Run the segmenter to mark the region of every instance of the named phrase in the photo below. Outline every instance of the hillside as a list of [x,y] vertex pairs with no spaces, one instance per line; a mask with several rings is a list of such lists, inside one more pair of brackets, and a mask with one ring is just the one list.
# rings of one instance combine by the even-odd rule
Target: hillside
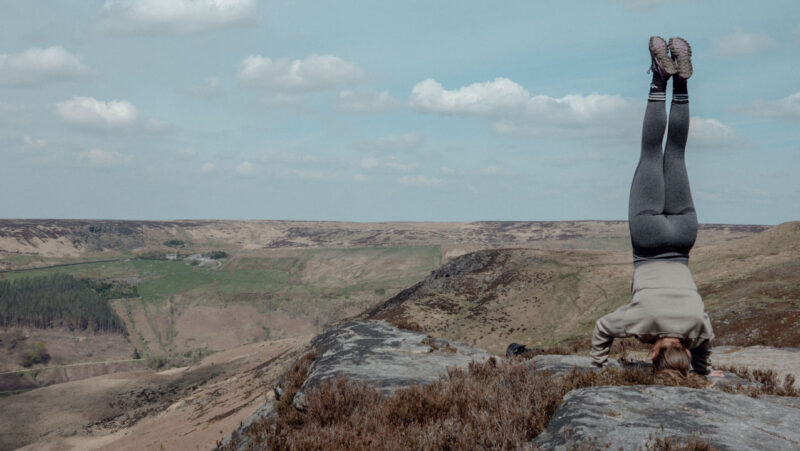
[[[113,360],[129,359],[135,348],[142,357],[166,359],[167,364],[183,365],[207,354],[255,342],[277,340],[320,332],[325,324],[356,315],[407,289],[450,260],[475,250],[517,248],[546,261],[559,284],[548,287],[564,297],[563,312],[572,310],[569,289],[573,263],[597,260],[596,265],[610,263],[624,268],[629,250],[627,222],[619,221],[421,223],[407,222],[363,223],[296,221],[123,221],[101,220],[5,220],[0,220],[0,280],[14,281],[21,278],[65,274],[92,281],[93,286],[114,286],[127,291],[125,299],[104,295],[124,324],[130,345],[114,348]],[[575,332],[556,324],[506,324],[500,311],[480,334],[495,337],[498,350],[508,338],[529,339],[539,334],[554,342]],[[766,226],[702,225],[697,246],[724,244],[763,231]],[[65,332],[59,340],[47,338],[43,342],[48,348],[73,349],[65,344],[80,340],[87,348],[102,349],[105,337]],[[604,290],[621,294],[611,302],[622,302],[626,279],[613,271],[603,280]],[[63,364],[93,361],[77,351],[70,360],[68,352],[58,355]],[[192,260],[190,256],[214,252],[226,256],[215,260]],[[3,361],[4,371],[21,370],[16,358]],[[580,306],[593,296],[588,286],[581,288]],[[32,336],[16,343],[22,350],[37,343]],[[28,333],[8,330],[14,336],[28,337]],[[540,300],[549,299],[546,291],[538,294]],[[509,271],[514,265],[514,258],[509,258]],[[524,257],[517,266],[525,268]]]
[[[424,331],[443,337],[465,341],[499,354],[511,341],[542,347],[579,343],[585,345],[597,318],[628,302],[633,269],[628,252],[574,250],[494,249],[475,252],[452,260],[419,282],[366,313],[364,317],[387,320],[399,324],[418,324]],[[784,223],[760,234],[730,242],[698,247],[689,263],[714,325],[718,344],[789,346],[800,346],[800,222]]]
[[[0,270],[42,266],[55,263],[71,263],[89,258],[128,257],[137,251],[158,249],[170,250],[163,244],[171,239],[185,242],[188,249],[198,252],[220,248],[224,250],[253,250],[323,248],[345,248],[441,245],[445,257],[487,247],[583,248],[596,249],[628,249],[627,221],[518,221],[442,222],[390,222],[364,223],[325,221],[228,221],[216,220],[150,221],[77,220],[42,220],[0,219]],[[769,226],[703,224],[697,244],[704,245],[738,238],[766,230]]]
[[[0,418],[10,431],[18,431],[7,443],[57,444],[82,448],[109,447],[128,449],[189,444],[207,446],[226,435],[261,406],[278,376],[302,354],[311,336],[328,329],[330,323],[354,316],[388,319],[394,323],[415,324],[431,335],[474,345],[500,355],[512,340],[538,348],[573,344],[585,350],[594,319],[628,301],[632,268],[624,223],[572,222],[564,223],[500,223],[436,225],[427,230],[417,223],[399,224],[402,230],[419,229],[412,246],[395,234],[391,245],[332,247],[342,235],[374,234],[385,225],[319,223],[327,238],[307,247],[287,244],[288,248],[246,248],[232,241],[207,242],[158,227],[146,247],[86,252],[75,258],[48,257],[29,246],[27,254],[3,253],[7,266],[40,268],[0,273],[1,278],[11,281],[24,277],[64,273],[99,282],[108,281],[136,289],[136,297],[111,300],[129,333],[128,337],[53,329],[9,329],[0,331],[0,343],[11,357],[0,362],[12,371],[18,352],[34,342],[47,342],[56,370],[41,366],[17,380],[19,389],[50,383],[57,384],[2,398],[0,402],[13,418]],[[703,226],[691,264],[721,343],[800,346],[797,291],[800,248],[800,222],[769,228],[761,226]],[[134,347],[147,357],[166,356],[168,366],[182,366],[157,372],[140,363],[69,367],[74,362],[129,359]],[[223,249],[228,256],[207,264],[192,264],[190,260],[140,259],[136,254],[146,252],[189,254]],[[509,231],[493,243],[482,233],[458,243],[459,230],[481,228]],[[527,241],[520,239],[551,229],[547,239]],[[182,241],[181,245],[167,246],[169,240]],[[556,238],[567,231],[574,234],[568,238]],[[144,236],[153,231],[148,226],[141,229]]]

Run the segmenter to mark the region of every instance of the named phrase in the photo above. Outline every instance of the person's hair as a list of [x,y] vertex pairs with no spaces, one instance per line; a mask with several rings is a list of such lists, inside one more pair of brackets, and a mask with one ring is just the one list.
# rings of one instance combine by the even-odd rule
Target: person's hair
[[657,354],[653,361],[653,371],[656,373],[667,370],[673,371],[679,373],[682,377],[687,377],[690,369],[690,359],[686,352],[686,348],[680,343],[671,343],[665,345],[659,349]]

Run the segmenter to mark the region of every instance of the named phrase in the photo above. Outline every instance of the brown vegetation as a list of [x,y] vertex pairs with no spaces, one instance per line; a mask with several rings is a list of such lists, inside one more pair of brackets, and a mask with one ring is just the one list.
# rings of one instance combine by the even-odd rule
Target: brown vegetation
[[[341,377],[327,381],[306,395],[306,411],[298,411],[291,404],[294,393],[292,388],[301,386],[300,376],[309,363],[300,361],[287,378],[287,388],[279,406],[277,420],[257,423],[248,431],[255,449],[485,449],[516,449],[529,442],[543,431],[565,394],[573,389],[600,385],[678,385],[701,389],[708,383],[702,378],[665,378],[641,368],[609,369],[599,373],[585,372],[575,369],[562,378],[551,378],[548,373],[532,371],[515,359],[503,362],[491,357],[486,363],[472,363],[468,370],[452,369],[438,381],[426,386],[416,386],[398,391],[393,397],[382,399],[378,390],[365,384],[350,382]],[[235,449],[234,443],[221,449]]]
[[723,365],[722,370],[731,372],[751,382],[757,382],[762,385],[755,387],[744,387],[740,386],[732,387],[723,387],[724,391],[744,394],[756,398],[762,395],[771,395],[795,397],[800,397],[800,391],[794,387],[795,377],[790,374],[786,375],[782,384],[776,372],[771,370],[754,370],[741,366],[736,366],[724,367]]

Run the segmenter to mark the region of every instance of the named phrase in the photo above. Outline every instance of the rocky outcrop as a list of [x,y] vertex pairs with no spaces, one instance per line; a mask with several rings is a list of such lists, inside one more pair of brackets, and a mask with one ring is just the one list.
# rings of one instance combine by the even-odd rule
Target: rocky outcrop
[[800,390],[800,348],[778,348],[763,346],[740,347],[726,346],[715,346],[712,358],[713,366],[720,367],[732,366],[737,367],[743,367],[753,370],[773,370],[782,382],[789,373],[795,377],[794,387]]
[[664,386],[636,386],[632,387],[596,387],[574,390],[568,393],[552,418],[548,427],[532,444],[543,449],[568,449],[592,444],[602,447],[609,444],[612,448],[637,449],[644,447],[649,438],[673,439],[684,443],[693,438],[702,440],[714,447],[721,449],[754,450],[794,450],[800,448],[800,409],[762,399],[758,399],[716,391]]
[[392,394],[399,389],[419,384],[426,384],[436,381],[450,367],[466,367],[471,361],[485,361],[489,356],[486,351],[461,343],[430,337],[424,334],[395,327],[383,321],[371,320],[356,320],[344,323],[317,336],[311,343],[318,356],[310,370],[309,376],[294,399],[295,406],[302,408],[304,395],[324,381],[340,374],[349,380],[371,384],[380,390],[384,396]]
[[[534,357],[526,363],[530,368],[540,371],[546,371],[555,376],[562,376],[568,373],[574,367],[584,371],[599,371],[600,369],[594,366],[590,357],[578,355],[538,355]],[[606,365],[609,368],[621,368],[620,363],[614,359],[609,359]]]
[[[679,446],[693,439],[703,441],[718,449],[797,449],[800,445],[800,398],[764,396],[758,399],[723,391],[725,387],[759,385],[726,372],[723,378],[712,378],[710,389],[658,386],[611,386],[577,389],[568,393],[552,418],[548,428],[529,445],[540,449],[602,448],[641,449],[661,438]],[[295,407],[302,410],[308,393],[324,381],[341,375],[350,380],[371,384],[387,396],[402,388],[434,382],[450,367],[466,367],[471,361],[483,361],[489,357],[487,352],[464,344],[431,337],[421,333],[399,329],[383,321],[371,320],[351,320],[336,326],[317,336],[310,345],[318,353],[305,382],[293,400]],[[592,365],[590,357],[578,355],[538,355],[522,363],[533,371],[545,371],[544,377],[561,377],[577,367],[580,371],[601,371]],[[246,433],[251,422],[275,420],[274,404],[270,402],[232,434],[238,449],[247,449],[250,443]],[[607,368],[622,369],[632,367],[650,368],[650,362],[609,359]]]

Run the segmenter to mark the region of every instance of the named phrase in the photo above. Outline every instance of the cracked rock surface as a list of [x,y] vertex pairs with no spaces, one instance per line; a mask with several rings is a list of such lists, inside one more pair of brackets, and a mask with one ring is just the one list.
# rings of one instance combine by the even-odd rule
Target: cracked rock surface
[[372,320],[355,320],[346,322],[322,333],[313,340],[311,345],[317,352],[317,358],[310,369],[310,373],[294,400],[295,407],[303,408],[305,393],[329,379],[335,378],[339,373],[351,381],[364,382],[374,385],[386,397],[399,389],[418,384],[426,384],[436,381],[450,367],[465,368],[472,361],[485,361],[489,356],[486,351],[461,343],[430,337],[424,334],[395,327],[384,321]]
[[685,443],[691,438],[700,438],[712,446],[721,449],[750,450],[795,450],[800,448],[800,409],[776,403],[768,399],[758,399],[711,390],[702,390],[679,387],[653,386],[635,386],[631,387],[596,387],[574,390],[568,393],[554,415],[548,427],[532,444],[541,448],[565,450],[593,443],[600,448],[608,444],[615,449],[639,449],[644,447],[649,437],[672,438]]

